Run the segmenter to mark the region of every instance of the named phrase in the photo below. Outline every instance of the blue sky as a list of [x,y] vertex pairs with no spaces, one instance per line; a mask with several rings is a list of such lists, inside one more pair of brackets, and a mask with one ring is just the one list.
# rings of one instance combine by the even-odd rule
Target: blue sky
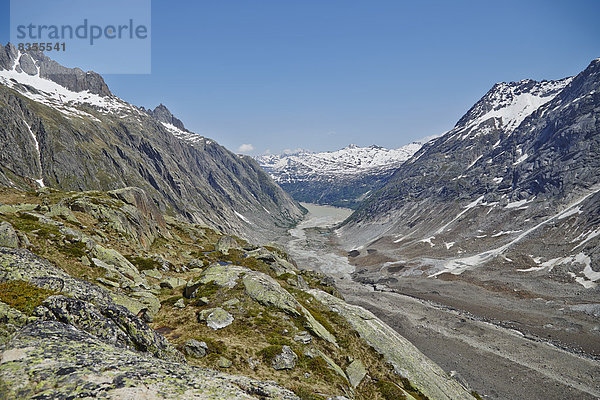
[[[495,82],[525,79],[557,79],[578,73],[600,54],[600,1],[431,1],[407,2],[387,0],[354,1],[350,0],[172,1],[153,0],[152,5],[152,73],[147,75],[106,75],[105,79],[114,94],[134,104],[150,107],[163,103],[192,130],[214,139],[233,150],[244,144],[251,144],[256,154],[300,147],[318,151],[339,149],[350,143],[396,147],[417,139],[448,130]],[[9,0],[0,0],[0,14],[5,22],[0,27],[0,39],[5,44],[9,39]]]

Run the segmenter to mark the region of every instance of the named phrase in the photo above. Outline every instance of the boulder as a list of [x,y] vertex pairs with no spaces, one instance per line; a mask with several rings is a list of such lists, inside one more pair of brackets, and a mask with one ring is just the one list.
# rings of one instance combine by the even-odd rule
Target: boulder
[[183,298],[181,298],[174,303],[174,307],[179,308],[185,308],[185,303]]
[[64,205],[60,204],[53,204],[49,206],[49,211],[45,213],[45,216],[51,218],[59,217],[65,220],[74,224],[79,224],[79,221],[72,212],[69,208]]
[[19,246],[19,239],[17,233],[14,229],[10,223],[4,221],[0,223],[0,247],[16,248],[20,247]]
[[222,304],[224,307],[231,308],[235,307],[236,305],[240,303],[240,302],[237,298],[233,298],[226,301]]
[[132,281],[137,285],[143,284],[147,286],[148,284],[145,278],[141,277],[136,267],[117,251],[113,249],[106,248],[97,244],[92,248],[92,255],[94,257],[107,265],[114,267],[116,271]]
[[230,368],[232,365],[232,361],[222,356],[220,356],[218,361],[217,363],[218,367],[223,368]]
[[213,264],[204,271],[202,273],[199,277],[188,281],[184,290],[184,295],[186,298],[190,298],[194,297],[194,292],[201,286],[209,283],[213,283],[221,287],[232,288],[238,283],[240,276],[250,271],[248,268],[232,265],[227,265]]
[[367,373],[366,369],[364,365],[361,361],[357,359],[352,362],[346,369],[346,374],[350,383],[353,388],[356,388],[361,382]]
[[207,326],[215,330],[221,329],[231,325],[234,320],[234,317],[226,311],[219,307],[214,309],[211,313],[206,316],[206,320]]
[[225,235],[227,236],[222,236],[218,241],[215,246],[215,249],[226,255],[229,254],[229,250],[232,249],[240,249],[240,247],[237,242],[233,237],[229,236]]
[[169,277],[164,279],[160,282],[160,286],[163,288],[173,289],[179,287],[186,285],[186,281],[184,279],[173,277]]
[[150,277],[158,280],[162,279],[163,275],[156,269],[150,269],[152,270],[147,270],[143,271],[143,274]]
[[205,342],[200,342],[194,339],[189,339],[191,340],[186,341],[183,347],[183,351],[185,355],[197,358],[201,358],[206,356],[208,347]]
[[282,350],[280,354],[276,355],[272,362],[272,367],[276,370],[293,369],[296,365],[298,357],[290,347],[286,345],[282,347]]
[[293,337],[294,341],[298,342],[302,344],[309,344],[312,340],[312,336],[306,331],[302,331],[297,334]]

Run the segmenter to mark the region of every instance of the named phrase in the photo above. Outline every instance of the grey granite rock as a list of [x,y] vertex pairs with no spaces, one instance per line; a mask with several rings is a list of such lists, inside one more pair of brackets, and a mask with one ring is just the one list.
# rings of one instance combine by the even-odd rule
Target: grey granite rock
[[296,365],[297,359],[298,361],[298,356],[294,352],[289,346],[283,346],[281,353],[277,354],[273,360],[271,366],[276,370],[293,369]]

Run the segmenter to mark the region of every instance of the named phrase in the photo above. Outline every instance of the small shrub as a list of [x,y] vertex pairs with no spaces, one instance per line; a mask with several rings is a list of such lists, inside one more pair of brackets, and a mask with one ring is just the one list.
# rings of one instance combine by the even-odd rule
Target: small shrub
[[393,383],[385,380],[381,380],[376,383],[377,388],[382,395],[386,400],[405,400],[407,397],[400,388]]
[[226,353],[227,349],[227,347],[225,343],[219,340],[217,340],[207,337],[198,337],[195,339],[201,342],[205,342],[207,345],[207,353],[209,354],[213,354],[222,355]]
[[27,282],[19,280],[0,283],[0,300],[14,308],[28,315],[31,315],[34,309],[40,305],[46,298],[59,293],[54,291],[36,287]]
[[271,345],[264,348],[257,353],[257,356],[260,356],[264,362],[270,364],[274,359],[277,355],[281,353],[283,346],[281,345]]
[[127,255],[126,258],[140,271],[155,269],[159,269],[163,266],[157,261],[152,259],[131,255]]

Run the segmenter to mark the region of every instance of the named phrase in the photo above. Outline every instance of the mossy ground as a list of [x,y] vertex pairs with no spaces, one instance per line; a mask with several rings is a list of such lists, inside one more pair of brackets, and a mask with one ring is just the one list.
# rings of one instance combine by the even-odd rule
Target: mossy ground
[[1,301],[22,312],[27,315],[31,315],[35,308],[42,304],[43,301],[49,297],[59,293],[54,291],[36,287],[27,282],[18,280],[17,280],[0,283],[0,301]]

